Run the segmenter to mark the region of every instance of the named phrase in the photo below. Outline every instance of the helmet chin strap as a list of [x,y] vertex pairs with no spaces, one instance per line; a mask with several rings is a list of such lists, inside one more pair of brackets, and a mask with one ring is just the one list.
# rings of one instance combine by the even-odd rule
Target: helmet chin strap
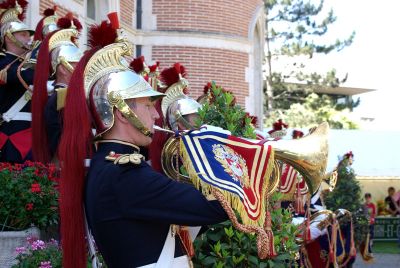
[[[74,72],[74,68],[65,58],[65,57],[60,56],[62,57],[59,57],[57,65],[57,67],[59,63],[60,64],[66,68],[68,72],[69,71],[72,74]],[[57,70],[53,70],[53,74],[52,72],[51,77],[55,75],[56,71]]]
[[15,37],[9,30],[8,32],[7,30],[6,35],[13,43],[19,47],[25,49],[25,50],[29,50],[32,48],[28,46],[22,43],[22,42],[15,38]]
[[[186,130],[189,130],[194,129],[194,126],[191,125],[189,121],[184,118],[184,116],[179,112],[181,111],[176,111],[175,118],[176,116],[177,122],[182,123]],[[177,127],[179,128],[178,124]]]
[[143,124],[134,112],[127,104],[118,94],[114,92],[110,92],[108,95],[108,99],[111,105],[115,106],[124,116],[128,121],[144,135],[148,137],[152,137],[152,134],[150,130],[143,125]]

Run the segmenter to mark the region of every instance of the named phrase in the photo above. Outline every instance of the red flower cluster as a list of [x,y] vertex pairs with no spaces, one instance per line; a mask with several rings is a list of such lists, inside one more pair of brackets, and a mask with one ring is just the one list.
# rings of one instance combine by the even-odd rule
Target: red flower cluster
[[22,164],[0,163],[0,196],[4,197],[0,206],[0,229],[2,224],[8,228],[15,230],[22,230],[32,225],[32,224],[40,228],[48,226],[57,222],[58,216],[58,170],[54,165],[44,164],[37,162],[28,161]]
[[31,192],[34,193],[40,193],[41,191],[40,184],[36,182],[32,184],[31,187]]
[[29,204],[26,204],[25,208],[28,212],[29,211],[33,210],[33,203],[28,203]]
[[245,122],[246,118],[250,118],[251,119],[251,123],[255,128],[257,125],[258,120],[257,116],[253,116],[251,115],[247,112],[246,111],[245,117],[243,119],[242,126],[245,126]]

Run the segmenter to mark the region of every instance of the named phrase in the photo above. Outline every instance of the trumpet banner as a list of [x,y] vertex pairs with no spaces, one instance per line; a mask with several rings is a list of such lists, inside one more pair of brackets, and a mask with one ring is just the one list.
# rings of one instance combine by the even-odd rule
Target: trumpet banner
[[283,194],[293,195],[295,191],[296,191],[298,187],[300,190],[301,195],[306,195],[308,192],[308,188],[306,183],[304,179],[302,177],[300,180],[298,179],[299,175],[298,171],[294,168],[291,166],[283,162],[281,170],[281,175],[279,187],[279,191]]
[[216,189],[222,193],[232,208],[239,213],[244,224],[261,227],[264,226],[267,205],[266,194],[269,178],[273,169],[274,157],[274,153],[271,145],[254,143],[241,138],[213,131],[205,131],[199,132],[195,131],[182,136],[180,144],[180,153],[185,167],[195,187],[202,191],[205,196],[211,195],[212,190]]

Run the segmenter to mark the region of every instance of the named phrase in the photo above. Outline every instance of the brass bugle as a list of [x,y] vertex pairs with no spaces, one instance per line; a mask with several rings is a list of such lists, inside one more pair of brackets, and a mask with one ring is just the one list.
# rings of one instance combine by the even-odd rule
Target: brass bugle
[[[322,181],[327,179],[326,171],[328,156],[328,143],[327,136],[329,128],[328,123],[322,123],[308,134],[302,138],[294,140],[286,140],[270,141],[266,143],[271,145],[275,153],[275,159],[286,163],[294,167],[304,178],[307,184],[310,193],[314,195]],[[180,174],[177,163],[179,146],[178,139],[172,136],[166,143],[162,151],[162,167],[167,176],[173,179],[187,177]],[[280,180],[280,172],[275,172],[270,181],[271,188],[268,194],[272,193],[278,185]],[[153,129],[170,133],[174,133],[173,131],[162,129],[164,128],[156,127]],[[274,170],[278,171],[279,167],[275,164]]]
[[317,191],[320,184],[326,177],[326,170],[328,158],[328,142],[327,138],[329,127],[328,123],[324,122],[307,135],[302,138],[293,140],[281,140],[268,142],[273,148],[275,152],[275,158],[292,166],[303,176],[307,184],[310,193],[313,194]]

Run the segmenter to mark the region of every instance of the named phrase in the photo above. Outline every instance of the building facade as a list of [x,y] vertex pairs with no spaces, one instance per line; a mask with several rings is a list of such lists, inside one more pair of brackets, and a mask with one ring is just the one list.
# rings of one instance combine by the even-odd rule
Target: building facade
[[185,66],[187,70],[191,96],[195,98],[202,94],[204,85],[212,81],[235,93],[239,104],[243,106],[251,114],[263,119],[263,94],[262,67],[264,51],[264,34],[265,22],[263,0],[250,0],[246,1],[238,0],[122,0],[43,0],[35,1],[31,0],[27,14],[27,22],[32,28],[36,25],[45,9],[57,5],[57,14],[62,16],[68,11],[73,12],[85,26],[80,41],[83,49],[86,42],[87,26],[95,22],[99,22],[105,19],[108,12],[115,11],[119,12],[121,24],[124,28],[129,39],[135,46],[135,56],[144,55],[147,63],[152,64],[156,61],[160,62],[161,69],[172,66],[174,62],[179,62]]

